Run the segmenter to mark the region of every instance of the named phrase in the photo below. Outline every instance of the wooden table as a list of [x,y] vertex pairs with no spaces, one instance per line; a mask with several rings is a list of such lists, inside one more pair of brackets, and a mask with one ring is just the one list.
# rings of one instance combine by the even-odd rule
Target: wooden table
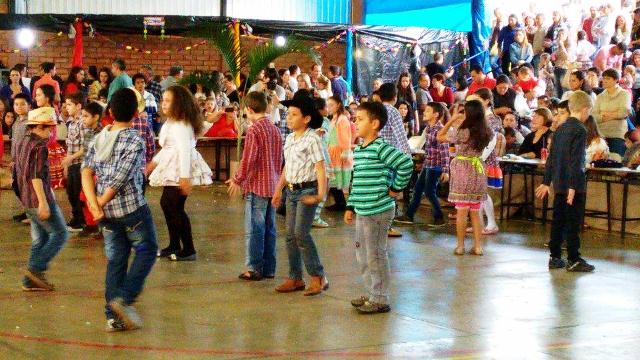
[[[606,187],[606,211],[585,209],[585,217],[607,219],[607,230],[612,232],[612,221],[620,221],[621,225],[620,231],[623,238],[626,234],[626,226],[628,221],[640,221],[640,217],[628,217],[628,198],[630,186],[640,186],[640,170],[634,170],[626,168],[586,168],[586,178],[587,190],[590,182],[604,183]],[[509,177],[508,182],[507,200],[504,200],[506,186],[502,188],[501,197],[501,218],[504,218],[503,211],[507,207],[507,220],[509,216],[509,207],[532,207],[535,219],[535,176],[544,176],[544,167],[545,163],[538,159],[520,159],[500,158],[499,160],[504,169],[504,175]],[[524,178],[524,201],[516,203],[511,200],[512,176],[522,174]],[[612,209],[617,204],[612,204],[612,184],[622,184],[622,193],[621,216],[615,218],[612,214]],[[548,206],[548,196],[543,201],[541,221],[545,223],[547,219],[547,212],[553,208]]]

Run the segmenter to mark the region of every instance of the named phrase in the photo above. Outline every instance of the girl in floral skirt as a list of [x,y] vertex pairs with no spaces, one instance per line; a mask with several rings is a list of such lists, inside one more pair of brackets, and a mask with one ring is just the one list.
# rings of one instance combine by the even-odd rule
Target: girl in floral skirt
[[[64,172],[62,162],[66,155],[66,152],[62,146],[57,142],[57,128],[53,126],[47,146],[49,153],[48,157],[50,169],[50,175],[51,185],[53,189],[64,188]],[[56,109],[56,116],[55,117],[56,123],[61,124],[61,118],[54,105],[55,95],[55,90],[53,86],[46,84],[39,87],[35,92],[35,101],[38,108],[43,107],[51,107]]]
[[[487,199],[487,176],[481,157],[483,151],[492,139],[493,134],[487,123],[483,104],[478,99],[466,102],[464,114],[457,114],[438,132],[437,141],[458,145],[456,155],[450,162],[450,189],[448,201],[454,203],[457,209],[456,224],[457,244],[454,255],[464,255],[464,241],[468,215],[470,214],[473,231],[474,242],[471,253],[478,256],[483,254],[481,239],[482,228],[479,213],[482,202]],[[450,127],[457,127],[457,131],[449,133]]]

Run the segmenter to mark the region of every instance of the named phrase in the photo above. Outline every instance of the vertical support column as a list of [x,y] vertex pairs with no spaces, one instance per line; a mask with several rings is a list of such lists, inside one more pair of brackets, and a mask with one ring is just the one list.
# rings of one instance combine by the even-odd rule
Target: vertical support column
[[345,79],[348,85],[348,89],[349,93],[352,93],[353,67],[353,40],[354,32],[352,27],[348,27],[346,34],[346,45],[345,74],[346,78]]

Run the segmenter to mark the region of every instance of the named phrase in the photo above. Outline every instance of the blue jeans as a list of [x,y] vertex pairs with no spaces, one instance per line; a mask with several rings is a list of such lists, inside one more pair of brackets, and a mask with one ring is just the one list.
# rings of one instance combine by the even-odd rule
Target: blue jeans
[[389,277],[390,269],[388,257],[388,243],[387,245],[388,232],[395,214],[395,209],[390,209],[385,212],[369,216],[356,215],[356,230],[355,239],[356,257],[359,270],[363,278],[365,288],[371,301],[380,304],[389,304]]
[[64,218],[58,205],[55,203],[49,204],[50,210],[50,215],[49,219],[43,221],[38,218],[38,214],[37,208],[32,208],[26,209],[26,213],[31,222],[31,234],[32,240],[28,268],[30,271],[43,272],[47,270],[50,262],[60,251],[68,239],[69,235]]
[[276,246],[275,209],[271,204],[271,198],[262,197],[252,193],[247,193],[245,200],[245,221],[246,265],[249,270],[257,272],[264,276],[274,276],[276,268]]
[[610,152],[616,153],[620,155],[620,156],[624,158],[624,155],[626,151],[626,147],[624,143],[624,139],[620,138],[607,138],[605,139],[609,147]]
[[412,220],[420,204],[423,193],[425,194],[430,202],[432,209],[432,213],[434,220],[438,220],[443,219],[443,215],[437,194],[437,189],[442,171],[440,167],[436,167],[432,168],[423,168],[416,182],[413,195],[406,214]]
[[[116,297],[121,297],[126,305],[133,304],[142,290],[145,280],[154,265],[158,248],[155,228],[149,207],[144,205],[132,213],[120,218],[101,220],[100,225],[104,237],[105,251],[108,261],[105,288],[105,297],[107,304]],[[135,257],[130,267],[127,266],[132,247],[135,252]],[[115,316],[106,305],[106,315],[108,319]]]
[[562,96],[564,92],[564,90],[562,86],[562,80],[568,70],[566,69],[559,68],[555,68],[554,71],[555,79],[556,83],[555,86],[556,94],[558,98],[562,98]]
[[540,62],[540,56],[539,54],[533,56],[532,61],[531,63],[534,69],[534,74],[537,78],[538,76],[538,66]]
[[309,206],[303,204],[300,200],[303,196],[317,194],[317,188],[310,188],[293,191],[287,189],[286,210],[286,222],[287,226],[286,245],[289,263],[289,278],[293,280],[302,280],[303,276],[302,263],[303,259],[307,271],[309,275],[319,277],[324,276],[324,270],[322,265],[314,242],[312,237],[309,233],[313,222],[317,205]]

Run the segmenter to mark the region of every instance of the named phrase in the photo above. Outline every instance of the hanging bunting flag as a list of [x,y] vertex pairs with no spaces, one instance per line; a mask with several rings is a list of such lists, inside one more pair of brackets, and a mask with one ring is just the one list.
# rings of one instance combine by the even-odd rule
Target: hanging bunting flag
[[163,41],[165,37],[165,18],[163,17],[144,17],[143,20],[144,29],[143,32],[143,37],[145,40],[147,39],[148,31],[147,27],[160,27],[161,29],[161,33],[160,37]]

